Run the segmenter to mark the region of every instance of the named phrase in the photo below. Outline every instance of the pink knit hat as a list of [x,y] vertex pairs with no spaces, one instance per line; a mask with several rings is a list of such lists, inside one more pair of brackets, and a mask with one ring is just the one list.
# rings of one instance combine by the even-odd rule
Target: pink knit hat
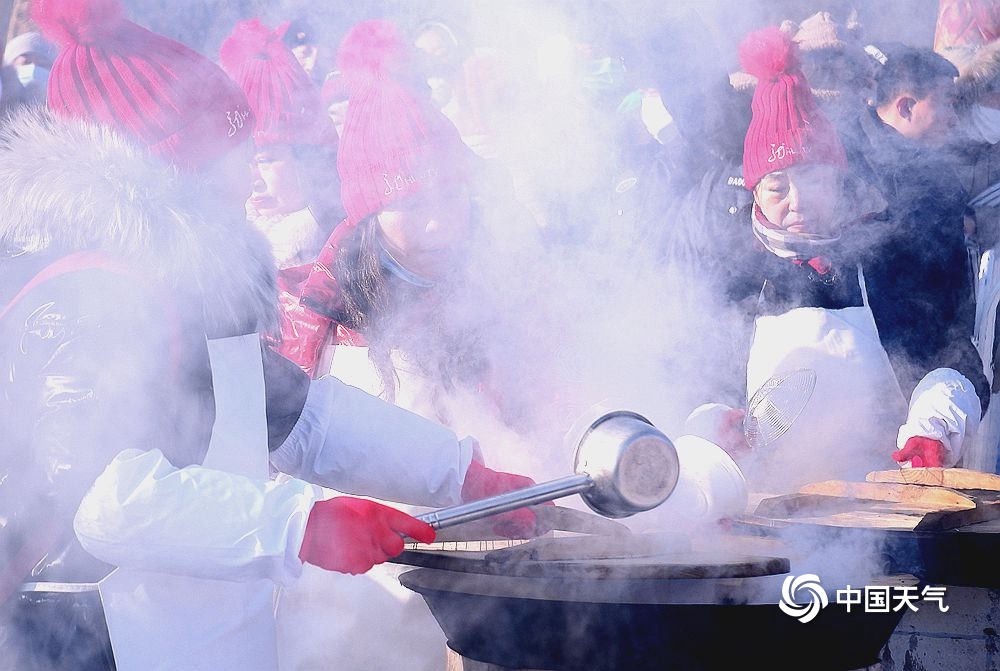
[[772,27],[752,33],[745,38],[738,51],[743,70],[759,79],[751,103],[752,116],[744,144],[743,170],[746,188],[752,190],[764,175],[802,163],[827,164],[843,168],[847,166],[845,151],[833,126],[820,109],[798,64],[798,48],[780,28]]
[[61,46],[51,71],[48,88],[48,105],[56,114],[106,123],[137,138],[155,153],[183,167],[193,170],[205,166],[248,139],[253,122],[245,95],[216,64],[182,44],[126,20],[120,0],[35,0],[32,17],[47,37]]
[[245,93],[256,120],[253,131],[253,137],[257,145],[284,144],[336,145],[336,131],[329,117],[323,112],[320,101],[320,92],[284,43],[279,32],[261,23],[259,19],[239,22],[220,47],[220,60],[223,68]]
[[346,212],[348,225],[355,224],[401,198],[434,185],[459,182],[465,179],[470,151],[462,141],[455,126],[431,102],[428,95],[418,94],[412,51],[395,24],[381,20],[369,20],[354,26],[342,41],[337,58],[350,101],[347,110],[338,153],[338,168],[341,180],[342,202]]

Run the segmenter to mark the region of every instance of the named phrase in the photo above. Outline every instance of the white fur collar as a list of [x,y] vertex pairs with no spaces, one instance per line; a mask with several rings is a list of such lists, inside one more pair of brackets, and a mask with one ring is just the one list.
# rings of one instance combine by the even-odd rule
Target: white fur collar
[[0,244],[31,249],[103,250],[126,260],[145,275],[169,286],[180,287],[193,281],[203,296],[208,330],[221,335],[255,323],[260,330],[273,328],[276,300],[272,257],[266,240],[245,221],[239,205],[228,209],[225,216],[214,216],[203,204],[211,201],[206,188],[190,175],[183,174],[105,126],[56,118],[46,110],[29,110],[17,114],[0,129],[0,226]]

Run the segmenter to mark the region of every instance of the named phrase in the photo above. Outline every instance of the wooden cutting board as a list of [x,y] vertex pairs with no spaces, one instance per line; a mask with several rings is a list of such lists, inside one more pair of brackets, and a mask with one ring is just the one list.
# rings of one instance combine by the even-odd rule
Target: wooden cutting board
[[916,531],[942,531],[959,528],[992,520],[1000,519],[1000,502],[978,503],[976,508],[968,510],[932,512],[925,515],[914,529]]
[[[772,519],[829,526],[917,531],[945,531],[1000,518],[1000,492],[979,489],[962,492],[941,486],[904,483],[826,481],[804,485],[798,493],[762,499],[754,514]],[[941,479],[939,473],[932,476]]]
[[807,484],[799,489],[800,493],[895,503],[915,512],[928,511],[962,510],[976,508],[976,502],[972,497],[944,487],[898,483],[856,482],[836,480]]
[[880,483],[900,483],[949,487],[955,489],[967,489],[991,491],[1000,491],[1000,475],[991,474],[962,468],[906,468],[871,472],[867,474],[866,481]]

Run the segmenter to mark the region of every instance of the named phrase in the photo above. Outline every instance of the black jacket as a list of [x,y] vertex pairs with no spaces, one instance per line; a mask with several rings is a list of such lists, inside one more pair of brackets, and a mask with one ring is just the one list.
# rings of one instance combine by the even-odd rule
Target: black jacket
[[[728,286],[729,299],[747,304],[748,309],[760,314],[780,314],[796,307],[815,307],[834,309],[863,305],[857,270],[861,266],[869,302],[883,347],[887,353],[903,392],[907,398],[922,377],[935,368],[954,368],[974,383],[984,411],[989,398],[988,386],[977,352],[972,343],[970,314],[955,303],[961,287],[948,265],[928,259],[920,250],[920,239],[906,238],[896,241],[884,230],[885,222],[858,223],[846,231],[839,246],[829,250],[830,270],[823,275],[809,264],[779,258],[759,244],[749,229],[749,223],[734,252]],[[885,240],[889,248],[869,248],[863,243],[871,236]]]
[[978,354],[971,342],[975,316],[975,300],[963,225],[967,196],[947,153],[923,147],[881,122],[873,109],[860,118],[863,163],[859,160],[852,166],[857,174],[877,185],[889,204],[884,216],[870,227],[871,238],[859,239],[871,306],[889,357],[912,362],[922,371],[943,365],[958,370],[974,383],[985,408],[988,396],[988,387]]

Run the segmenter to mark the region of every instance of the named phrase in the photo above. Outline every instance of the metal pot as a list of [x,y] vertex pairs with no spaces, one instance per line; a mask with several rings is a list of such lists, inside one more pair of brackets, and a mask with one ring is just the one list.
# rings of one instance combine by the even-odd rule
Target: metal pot
[[679,461],[673,443],[643,416],[630,411],[615,411],[603,415],[589,425],[578,442],[573,470],[578,474],[588,474],[594,485],[581,495],[591,509],[607,517],[621,518],[652,509],[664,502],[673,491],[679,477]]
[[679,474],[679,463],[676,451],[670,440],[644,417],[630,411],[612,411],[585,423],[577,433],[574,475],[472,502],[422,514],[417,517],[438,529],[579,493],[590,508],[606,517],[621,518],[654,508],[667,499],[676,485]]

